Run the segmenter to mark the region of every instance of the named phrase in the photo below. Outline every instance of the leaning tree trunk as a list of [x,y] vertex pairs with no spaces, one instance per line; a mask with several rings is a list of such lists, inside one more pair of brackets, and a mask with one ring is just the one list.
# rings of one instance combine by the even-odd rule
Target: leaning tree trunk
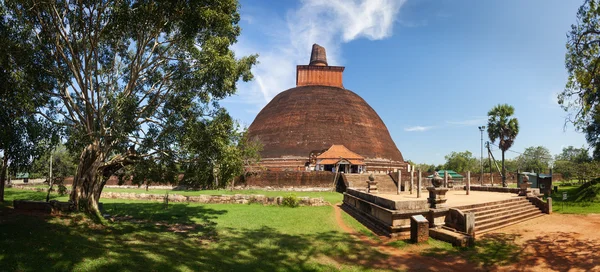
[[502,150],[502,186],[507,188],[506,177],[505,171],[506,173],[505,166],[505,152],[506,151]]
[[2,167],[0,171],[0,202],[4,202],[4,193],[5,187],[6,177],[8,166],[8,158],[5,153],[4,157]]
[[74,204],[76,208],[84,211],[91,215],[95,216],[99,218],[100,214],[98,206],[98,202],[105,182],[103,176],[99,173],[99,169],[103,162],[104,156],[99,150],[98,144],[91,144],[85,148],[80,157],[80,160],[75,177],[74,177],[70,199]]

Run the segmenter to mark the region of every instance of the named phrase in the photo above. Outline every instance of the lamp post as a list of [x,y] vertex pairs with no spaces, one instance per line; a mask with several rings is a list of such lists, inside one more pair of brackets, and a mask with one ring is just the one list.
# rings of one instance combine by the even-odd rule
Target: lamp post
[[480,126],[478,127],[481,133],[481,155],[480,159],[481,169],[481,176],[480,174],[481,185],[483,186],[483,166],[483,132],[486,127],[484,126]]

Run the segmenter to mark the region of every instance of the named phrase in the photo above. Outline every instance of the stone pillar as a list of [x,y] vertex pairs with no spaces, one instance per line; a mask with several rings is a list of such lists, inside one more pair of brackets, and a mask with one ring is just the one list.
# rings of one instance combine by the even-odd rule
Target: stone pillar
[[418,170],[417,188],[417,198],[420,198],[421,194],[422,179],[421,178],[421,170]]
[[470,190],[471,178],[470,171],[468,171],[467,174],[466,190],[466,192],[467,196],[468,195],[470,194]]
[[475,214],[472,212],[468,212],[470,213],[465,213],[465,232],[470,235],[472,235],[474,234],[475,222]]
[[401,170],[398,170],[397,173],[397,194],[400,194],[402,185],[401,178]]
[[410,194],[414,193],[413,192],[414,184],[414,169],[411,169],[410,174]]
[[411,237],[411,242],[416,243],[418,243],[427,242],[429,237],[429,222],[424,216],[420,215],[413,215],[415,216],[411,216],[411,225],[410,229]]
[[446,171],[444,171],[444,182],[443,186],[444,188],[448,188],[448,172]]
[[550,197],[547,198],[547,203],[548,211],[545,213],[549,214],[552,214],[552,208],[553,210],[552,203],[552,198]]

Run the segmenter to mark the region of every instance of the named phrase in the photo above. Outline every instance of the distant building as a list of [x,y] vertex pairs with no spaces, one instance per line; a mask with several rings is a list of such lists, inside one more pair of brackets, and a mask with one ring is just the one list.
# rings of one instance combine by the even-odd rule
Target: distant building
[[262,109],[248,129],[249,138],[259,140],[263,145],[261,166],[272,171],[335,171],[336,167],[347,173],[370,172],[384,172],[407,169],[407,164],[391,137],[386,126],[378,115],[365,100],[353,92],[344,88],[342,79],[345,67],[337,66],[328,66],[325,49],[314,43],[309,65],[297,65],[296,87],[282,92],[275,97]]

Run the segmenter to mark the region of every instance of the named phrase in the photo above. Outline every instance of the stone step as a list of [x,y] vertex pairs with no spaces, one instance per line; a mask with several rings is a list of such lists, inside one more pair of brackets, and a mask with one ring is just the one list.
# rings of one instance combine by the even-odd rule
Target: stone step
[[498,209],[502,209],[506,207],[516,206],[520,205],[531,204],[525,199],[519,199],[517,200],[513,200],[502,202],[492,202],[490,203],[478,204],[481,205],[475,208],[465,209],[458,207],[456,208],[460,210],[465,213],[469,212],[472,212],[477,214],[486,211]]
[[[387,174],[374,174],[375,178],[377,182],[378,193],[392,194],[397,192],[397,186],[391,177]],[[367,189],[367,184],[366,182],[371,174],[344,174],[345,177],[348,183],[348,188],[357,189]]]
[[503,228],[512,225],[516,224],[537,218],[546,215],[542,213],[531,213],[533,214],[528,217],[524,217],[519,219],[515,219],[504,223],[499,225],[487,227],[484,229],[475,230],[477,235]]
[[[483,208],[479,209],[478,211],[474,211],[475,216],[477,217],[481,216],[495,213],[506,210],[510,210],[515,209],[519,207],[529,206],[532,204],[528,201],[524,200],[525,201],[512,202],[504,204],[501,204],[490,206]],[[474,212],[472,211],[466,211],[469,212]]]
[[521,202],[526,201],[526,197],[517,197],[512,199],[496,201],[484,203],[455,207],[458,209],[464,212],[477,212],[479,208],[480,209],[489,207],[503,204],[507,204],[513,202]]
[[477,225],[477,222],[475,228],[475,233],[480,234],[489,231],[505,227],[514,224],[525,221],[544,215],[538,210],[533,210],[523,213],[522,213],[517,216],[512,216],[508,218],[501,220],[492,220],[484,224]]
[[489,218],[499,217],[504,215],[515,214],[519,212],[525,211],[527,210],[536,209],[536,207],[528,205],[521,205],[513,207],[511,209],[507,209],[495,210],[485,211],[484,213],[480,214],[475,214],[476,221],[477,220],[485,220]]
[[485,219],[481,219],[476,216],[475,219],[475,228],[476,228],[480,225],[485,225],[491,222],[499,222],[505,220],[507,220],[511,218],[518,217],[523,214],[528,214],[526,213],[534,212],[541,213],[541,211],[532,205],[528,206],[523,209],[518,211],[514,211],[508,210],[504,212],[500,212],[495,216],[489,216]]

